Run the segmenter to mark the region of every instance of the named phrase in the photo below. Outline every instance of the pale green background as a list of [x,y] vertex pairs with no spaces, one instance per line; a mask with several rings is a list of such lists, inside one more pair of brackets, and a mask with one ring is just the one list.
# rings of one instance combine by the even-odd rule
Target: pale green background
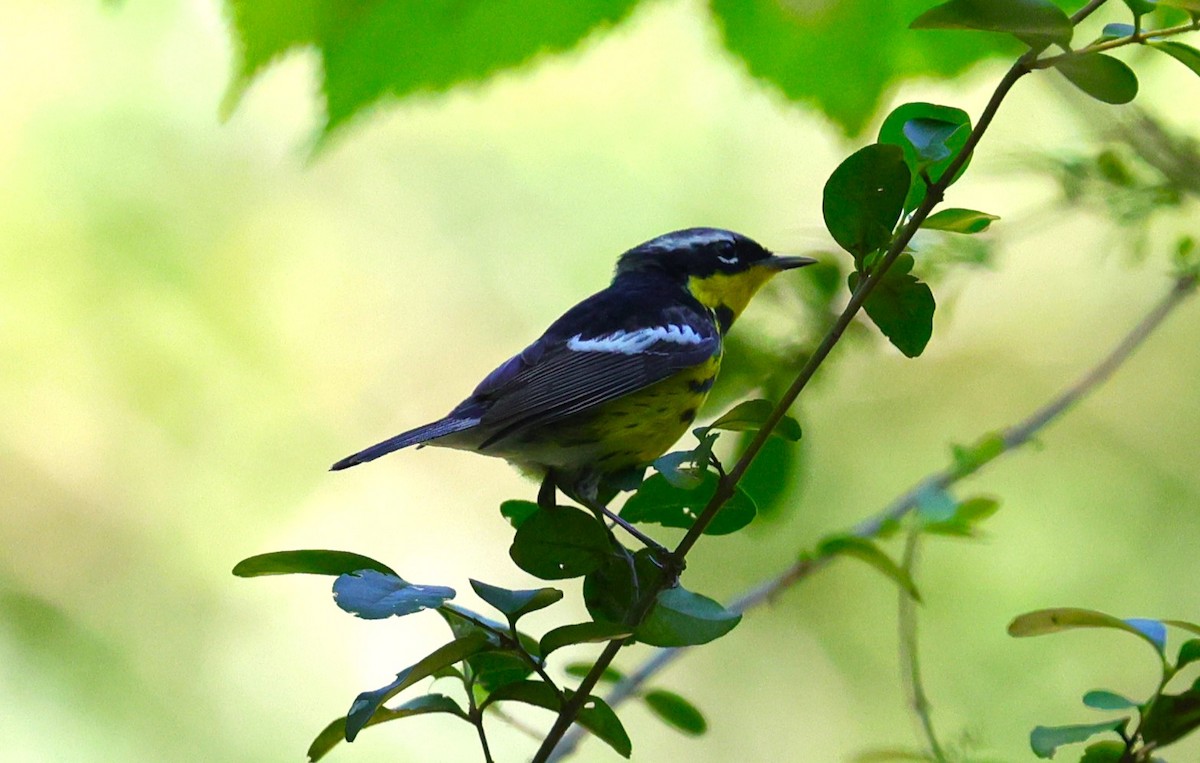
[[[228,572],[237,559],[264,551],[315,546],[355,550],[387,561],[412,581],[454,585],[469,604],[468,575],[517,588],[534,582],[511,564],[497,503],[535,490],[501,462],[436,450],[409,452],[342,474],[324,471],[339,456],[446,411],[484,374],[574,301],[604,285],[619,251],[657,233],[698,223],[736,228],[783,252],[828,247],[819,212],[822,180],[851,148],[826,122],[763,91],[724,54],[696,2],[647,2],[626,25],[568,55],[445,96],[416,98],[362,120],[314,160],[306,152],[316,120],[314,59],[296,54],[253,86],[228,124],[216,118],[232,59],[220,8],[211,0],[98,7],[96,3],[9,0],[0,7],[0,621],[0,757],[7,761],[294,761],[358,691],[376,687],[447,635],[434,615],[365,623],[333,607],[326,578],[236,580]],[[935,719],[948,740],[970,735],[1006,760],[1028,760],[1027,731],[1035,724],[1100,720],[1077,699],[1099,685],[1140,696],[1151,689],[1153,659],[1134,639],[1101,632],[1016,642],[1003,632],[1012,615],[1048,605],[1092,606],[1124,616],[1200,618],[1195,551],[1200,534],[1200,359],[1195,348],[1200,305],[1188,304],[1118,377],[1041,440],[963,487],[1004,499],[986,541],[931,544],[922,575],[924,656]],[[946,460],[947,446],[1017,420],[1090,365],[1168,286],[1163,255],[1133,268],[1112,228],[1096,217],[1056,215],[1025,234],[1013,230],[1055,197],[1048,181],[1010,172],[1021,151],[1083,147],[1082,126],[1045,77],[1019,86],[951,203],[987,209],[1011,220],[996,270],[958,271],[936,289],[941,307],[929,352],[912,362],[882,343],[843,346],[804,401],[808,466],[789,521],[703,542],[689,562],[688,586],[724,598],[782,567],[824,533],[846,527]],[[623,711],[638,761],[843,761],[870,747],[914,744],[897,678],[894,588],[864,566],[841,562],[661,677],[705,709],[713,729],[698,741],[667,731],[639,707]],[[331,761],[477,761],[469,727],[427,717],[370,730]],[[1150,66],[1140,102],[1165,109],[1199,99],[1200,82],[1171,62]],[[959,85],[913,83],[895,96],[980,107],[999,70],[984,67]],[[526,760],[534,743],[496,723],[498,760]],[[738,330],[759,331],[790,303],[776,287]],[[610,750],[591,742],[579,760],[616,760]],[[528,619],[533,631],[557,624],[555,610]],[[1170,760],[1196,759],[1195,743]]]

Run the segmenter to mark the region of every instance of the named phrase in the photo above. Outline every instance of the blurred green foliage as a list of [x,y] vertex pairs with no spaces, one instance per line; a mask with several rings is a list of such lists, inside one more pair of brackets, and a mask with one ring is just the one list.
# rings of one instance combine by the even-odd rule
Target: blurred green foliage
[[[451,580],[464,572],[527,586],[503,552],[511,531],[493,511],[500,499],[532,489],[497,465],[464,465],[455,455],[425,452],[347,483],[323,473],[331,457],[387,422],[413,421],[452,403],[501,353],[603,281],[621,247],[682,223],[711,222],[755,232],[775,248],[830,248],[819,228],[820,181],[846,152],[821,119],[768,99],[745,72],[795,101],[823,106],[840,131],[859,132],[908,75],[953,74],[1007,44],[1002,37],[919,33],[962,44],[930,55],[903,25],[928,4],[875,4],[854,28],[837,22],[855,3],[593,5],[556,34],[570,57],[539,56],[515,34],[505,50],[519,74],[473,68],[474,89],[404,104],[307,164],[297,148],[314,120],[311,81],[340,82],[322,57],[301,53],[264,72],[263,66],[312,42],[312,15],[256,41],[233,78],[242,106],[220,127],[214,116],[229,78],[226,27],[214,3],[126,4],[117,9],[23,0],[0,8],[0,64],[9,116],[0,126],[0,395],[0,549],[0,706],[4,711],[9,760],[298,760],[303,743],[363,685],[379,685],[395,669],[397,641],[435,645],[444,635],[407,624],[380,635],[279,580],[240,586],[227,576],[234,561],[269,548],[335,544],[398,560],[417,579]],[[1030,84],[1033,95],[998,131],[994,155],[1048,147],[1087,177],[1070,197],[1101,212],[1074,216],[1042,179],[1024,176],[1015,192],[988,162],[961,201],[1016,220],[1032,206],[1050,208],[1066,228],[987,234],[1004,244],[1001,271],[944,275],[940,292],[959,304],[939,317],[937,347],[916,368],[880,343],[858,342],[802,403],[805,438],[786,485],[773,487],[774,523],[702,544],[691,572],[699,589],[723,596],[793,561],[797,550],[855,521],[940,461],[945,444],[1011,422],[1090,362],[1163,287],[1159,260],[1131,271],[1097,255],[1145,236],[1146,256],[1171,248],[1195,209],[1185,193],[1160,204],[1137,183],[1141,228],[1113,228],[1107,200],[1129,184],[1089,143],[1112,116],[1082,120]],[[979,479],[1005,502],[985,544],[931,548],[924,569],[930,683],[939,714],[971,744],[1022,759],[1030,726],[1058,717],[1107,663],[1113,688],[1130,697],[1148,693],[1134,653],[1109,643],[1025,649],[1002,638],[1010,616],[1053,600],[1190,618],[1199,486],[1192,447],[1200,435],[1193,305],[1105,391],[1044,438],[1041,452],[1017,455]],[[836,760],[909,733],[893,683],[892,592],[849,567],[830,572],[670,675],[670,683],[710,712],[710,735],[695,745],[632,712],[627,722],[644,759],[728,759],[752,726],[787,730],[752,742],[759,759],[780,759],[801,746],[816,760]],[[756,384],[771,398],[781,382],[756,370],[799,359],[828,302],[809,292],[844,288],[845,265],[829,260],[822,281],[774,291],[740,327],[711,414]],[[365,735],[354,757],[429,760],[432,749],[458,760],[477,754],[470,740],[456,748],[436,714],[407,721],[431,734]],[[1143,75],[1142,101],[1196,91],[1194,74],[1165,56]],[[1108,150],[1168,192],[1200,176],[1124,154],[1146,130]],[[342,91],[339,120],[400,89],[384,70],[369,89]],[[730,703],[729,671],[756,676],[756,702]],[[761,22],[783,9],[786,42],[766,36]],[[530,743],[515,733],[497,740],[511,757],[525,755]],[[414,88],[440,92],[450,75],[436,73]],[[1194,117],[1181,114],[1178,131],[1195,135]],[[582,759],[612,759],[599,745]],[[840,31],[877,42],[856,47]],[[979,103],[970,78],[962,102]]]

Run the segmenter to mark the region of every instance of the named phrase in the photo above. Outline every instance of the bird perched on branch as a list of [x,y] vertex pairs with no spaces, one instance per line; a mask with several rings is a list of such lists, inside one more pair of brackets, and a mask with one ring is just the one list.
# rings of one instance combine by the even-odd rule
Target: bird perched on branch
[[448,447],[502,458],[543,481],[538,504],[553,507],[556,488],[588,507],[609,514],[599,499],[613,479],[643,468],[669,449],[685,432],[710,391],[721,362],[724,335],[760,287],[778,272],[815,263],[812,258],[776,256],[749,238],[724,229],[694,228],[667,233],[635,247],[621,255],[611,285],[569,309],[529,346],[488,374],[469,396],[443,418],[388,439],[334,463],[332,470],[342,470],[414,444]]

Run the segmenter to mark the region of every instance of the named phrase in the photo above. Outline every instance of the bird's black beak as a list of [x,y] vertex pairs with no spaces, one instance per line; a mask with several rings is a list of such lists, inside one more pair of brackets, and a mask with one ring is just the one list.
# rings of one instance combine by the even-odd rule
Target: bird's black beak
[[814,264],[818,262],[816,259],[804,256],[785,256],[773,255],[768,259],[763,264],[775,270],[780,271],[802,267]]

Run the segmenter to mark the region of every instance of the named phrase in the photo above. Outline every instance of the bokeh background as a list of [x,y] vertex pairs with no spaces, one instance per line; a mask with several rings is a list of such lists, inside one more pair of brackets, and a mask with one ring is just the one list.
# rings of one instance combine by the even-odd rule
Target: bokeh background
[[[534,583],[506,557],[511,531],[496,511],[500,501],[536,490],[501,462],[453,452],[412,451],[342,474],[325,472],[335,458],[448,410],[479,378],[577,299],[605,285],[618,252],[665,230],[700,224],[735,228],[780,251],[828,250],[819,197],[827,173],[856,145],[819,114],[796,107],[754,81],[725,52],[699,2],[646,2],[627,22],[572,51],[465,88],[386,105],[311,155],[318,108],[314,57],[297,52],[254,83],[227,123],[217,119],[233,56],[222,8],[213,0],[104,5],[56,0],[9,0],[0,7],[0,600],[0,724],[5,761],[293,761],[359,691],[378,686],[445,636],[436,616],[366,623],[332,607],[327,578],[234,579],[229,570],[243,556],[307,546],[354,550],[386,561],[412,581],[453,585],[470,604],[468,576],[515,588]],[[1013,615],[1049,605],[1091,606],[1123,616],[1198,618],[1200,303],[1181,308],[1120,374],[1027,449],[1005,458],[961,489],[1003,499],[983,542],[933,541],[922,560],[922,650],[935,721],[947,740],[995,760],[1026,760],[1031,726],[1092,720],[1077,698],[1099,685],[1140,697],[1153,689],[1154,659],[1135,639],[1098,631],[1017,642],[1004,633]],[[803,399],[803,466],[780,516],[735,537],[706,539],[689,563],[688,587],[725,599],[786,565],[823,534],[847,527],[947,460],[948,447],[1018,420],[1095,362],[1169,286],[1166,234],[1153,233],[1140,258],[1104,214],[1053,212],[1059,188],[1025,161],[1027,153],[1080,150],[1117,110],[1081,111],[1047,75],[1021,83],[951,203],[1000,213],[993,267],[957,267],[938,280],[936,333],[924,358],[908,361],[879,339],[847,342]],[[635,706],[623,713],[639,761],[847,761],[872,748],[916,745],[897,670],[894,587],[863,565],[836,564],[660,677],[707,712],[712,730],[699,740],[681,737]],[[454,721],[431,716],[388,725],[333,753],[332,761],[461,761],[478,759],[474,734]],[[1200,131],[1200,112],[1172,107],[1200,98],[1200,80],[1165,58],[1142,64],[1144,107],[1164,110],[1179,130]],[[951,102],[977,114],[1000,70],[986,65],[953,82],[910,81],[888,98]],[[796,293],[778,282],[738,329],[753,333],[785,325]],[[535,743],[496,723],[499,760],[525,760]],[[579,760],[615,760],[608,748],[589,742]],[[553,610],[528,619],[533,631],[559,623]],[[1194,742],[1171,761],[1200,756]]]

